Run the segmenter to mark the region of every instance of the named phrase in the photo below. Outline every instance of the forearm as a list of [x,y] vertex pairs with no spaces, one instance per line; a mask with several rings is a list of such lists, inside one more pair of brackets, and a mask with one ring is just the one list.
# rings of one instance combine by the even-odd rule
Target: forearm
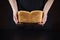
[[13,12],[18,12],[18,8],[17,5],[16,0],[9,0],[9,2],[11,6]]
[[44,15],[43,19],[44,25],[47,20],[47,16],[50,9],[54,1],[55,0],[48,0],[45,5],[43,9]]

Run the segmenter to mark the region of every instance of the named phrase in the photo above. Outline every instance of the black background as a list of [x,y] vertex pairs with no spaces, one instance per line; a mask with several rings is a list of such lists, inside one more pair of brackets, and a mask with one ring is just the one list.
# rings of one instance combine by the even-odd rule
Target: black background
[[[53,19],[53,21],[52,24],[54,25],[52,27],[53,30],[52,31],[43,31],[43,32],[37,31],[37,32],[36,31],[21,31],[21,30],[10,30],[8,29],[9,28],[9,16],[8,16],[9,14],[8,14],[8,11],[9,10],[8,7],[10,7],[9,4],[7,0],[0,0],[0,29],[4,30],[2,31],[2,40],[5,40],[6,39],[6,40],[20,40],[21,39],[21,40],[40,40],[41,37],[43,38],[41,40],[46,37],[47,39],[44,39],[44,40],[54,40],[55,39],[55,40],[58,40],[60,37],[58,37],[60,32],[60,0],[55,0],[53,7],[51,8],[50,13],[54,13],[52,14],[52,19]],[[6,30],[7,28],[8,30]],[[42,36],[41,35],[42,34]],[[54,10],[53,9],[54,9]],[[43,33],[44,32],[44,33]],[[41,36],[41,37],[40,36]],[[15,39],[16,38],[16,39]]]

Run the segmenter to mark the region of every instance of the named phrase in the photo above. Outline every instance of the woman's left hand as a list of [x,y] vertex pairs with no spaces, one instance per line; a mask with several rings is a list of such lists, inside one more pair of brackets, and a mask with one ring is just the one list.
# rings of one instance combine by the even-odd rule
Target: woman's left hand
[[44,26],[45,22],[46,24],[47,18],[47,14],[44,14],[42,20],[39,24],[43,26]]

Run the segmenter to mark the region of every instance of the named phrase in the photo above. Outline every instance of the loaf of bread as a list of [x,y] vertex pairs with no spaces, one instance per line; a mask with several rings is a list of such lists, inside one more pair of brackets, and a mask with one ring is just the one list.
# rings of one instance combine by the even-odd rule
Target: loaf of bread
[[42,22],[43,12],[44,11],[39,10],[35,10],[30,12],[21,10],[22,11],[18,11],[18,21],[24,23],[38,23]]

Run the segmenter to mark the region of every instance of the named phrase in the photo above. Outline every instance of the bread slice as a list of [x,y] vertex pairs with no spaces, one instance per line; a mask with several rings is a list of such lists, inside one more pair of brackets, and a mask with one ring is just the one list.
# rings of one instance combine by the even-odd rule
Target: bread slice
[[35,10],[30,12],[26,11],[21,11],[23,10],[19,11],[18,12],[18,18],[19,22],[26,23],[38,23],[42,21],[43,13],[43,11],[39,10]]

